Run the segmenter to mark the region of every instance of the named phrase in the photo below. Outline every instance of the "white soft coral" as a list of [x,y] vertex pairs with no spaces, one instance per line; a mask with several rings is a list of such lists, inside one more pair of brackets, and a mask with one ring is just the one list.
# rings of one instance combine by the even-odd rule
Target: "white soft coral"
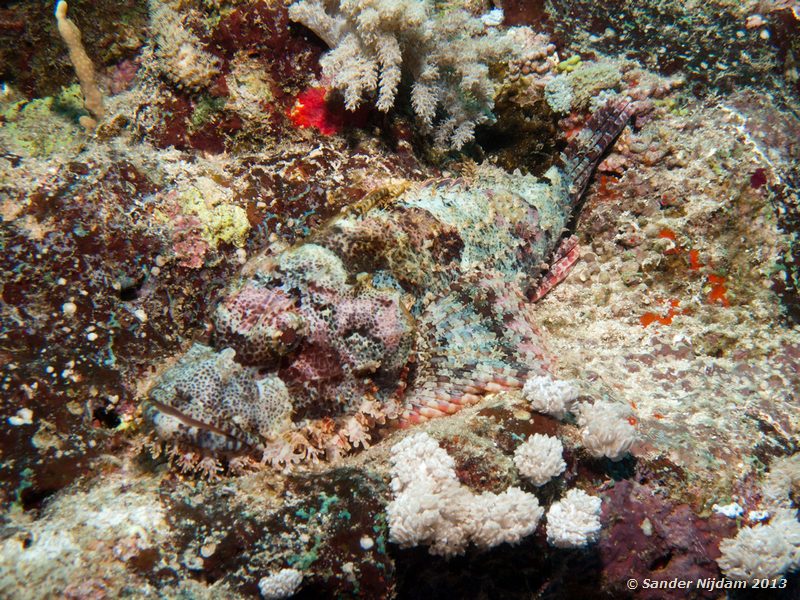
[[619,461],[625,456],[637,438],[636,429],[628,419],[626,407],[606,401],[600,401],[593,403],[582,402],[578,406],[578,423],[581,429],[581,437],[583,445],[590,454],[597,458],[606,457],[614,461]]
[[537,486],[541,486],[562,473],[567,466],[563,458],[563,445],[559,439],[554,437],[535,433],[516,449],[514,456],[514,461],[520,473]]
[[564,548],[581,547],[595,541],[601,528],[600,515],[602,500],[597,497],[591,496],[578,489],[570,489],[562,500],[555,502],[550,508],[547,514],[547,538],[549,543],[555,547]]
[[761,524],[742,528],[735,538],[723,540],[720,544],[721,557],[717,561],[721,569],[727,577],[736,580],[773,579],[800,567],[800,525],[793,510],[778,509],[768,525]]
[[544,413],[562,420],[571,409],[579,393],[577,386],[569,381],[557,380],[547,375],[529,377],[522,390],[523,397],[530,402],[532,408],[538,412]]
[[[494,102],[495,85],[489,74],[489,63],[513,58],[518,49],[513,36],[494,27],[464,10],[454,9],[437,11],[433,2],[426,0],[341,0],[334,2],[319,0],[298,0],[289,7],[289,17],[313,30],[331,49],[320,61],[325,76],[332,86],[343,92],[347,108],[354,111],[366,97],[376,96],[376,107],[383,112],[393,108],[404,74],[411,84],[411,105],[420,122],[426,129],[435,127],[436,142],[459,149],[472,138],[476,125],[490,120]],[[446,115],[434,126],[439,108]]]
[[403,547],[428,545],[430,554],[449,556],[463,553],[470,542],[483,549],[495,546],[504,542],[515,543],[535,530],[543,512],[535,496],[512,487],[499,494],[490,493],[476,494],[460,483],[456,477],[454,460],[427,433],[418,433],[410,436],[392,448],[392,486],[394,498],[387,508],[391,540]]

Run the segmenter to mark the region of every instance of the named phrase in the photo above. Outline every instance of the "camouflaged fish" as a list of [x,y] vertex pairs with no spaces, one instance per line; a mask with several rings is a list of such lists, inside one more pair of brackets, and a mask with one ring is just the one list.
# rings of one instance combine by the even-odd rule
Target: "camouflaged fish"
[[302,243],[273,256],[261,255],[251,260],[215,310],[213,348],[196,344],[153,387],[144,414],[160,437],[212,451],[232,452],[253,449],[275,464],[337,456],[358,445],[367,446],[373,429],[386,423],[405,425],[452,413],[492,392],[520,388],[531,374],[542,374],[549,366],[530,308],[577,258],[577,246],[563,235],[603,154],[634,113],[634,104],[616,101],[599,110],[541,179],[483,165],[467,180],[443,180],[405,186],[344,213]]

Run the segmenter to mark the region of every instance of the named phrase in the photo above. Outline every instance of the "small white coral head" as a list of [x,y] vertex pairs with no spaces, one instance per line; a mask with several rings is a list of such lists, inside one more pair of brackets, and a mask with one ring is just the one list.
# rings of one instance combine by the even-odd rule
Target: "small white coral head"
[[530,480],[534,485],[541,486],[562,473],[566,469],[566,464],[563,459],[563,445],[558,438],[540,434],[534,434],[516,449],[514,456],[514,461],[517,468],[522,475]]
[[393,446],[391,450],[392,473],[393,477],[392,485],[393,491],[400,492],[413,482],[422,479],[440,483],[444,481],[456,481],[455,462],[439,445],[437,441],[425,432],[420,432],[407,437]]
[[279,600],[288,598],[295,594],[302,582],[303,578],[303,573],[295,569],[286,568],[261,579],[258,584],[261,595],[265,600]]
[[728,578],[735,580],[775,579],[788,572],[800,568],[800,525],[793,510],[778,509],[769,524],[762,524],[742,528],[734,538],[722,540],[720,544],[721,557],[717,559],[718,566]]
[[601,527],[600,514],[602,502],[600,498],[589,495],[581,490],[574,488],[569,490],[563,499],[552,504],[547,514],[547,538],[550,545],[561,548],[571,548],[584,546],[596,540]]
[[578,405],[578,423],[581,429],[581,436],[584,447],[592,456],[599,458],[604,456],[614,461],[618,461],[622,459],[636,440],[636,430],[628,420],[625,414],[625,407],[607,401],[600,401],[593,404],[584,402]]
[[562,420],[570,410],[579,392],[575,384],[569,381],[557,380],[547,375],[543,376],[533,376],[528,379],[523,387],[522,394],[530,403],[532,408],[538,412],[544,413]]
[[471,497],[470,508],[473,525],[472,540],[478,548],[485,549],[504,543],[515,544],[535,531],[544,511],[539,505],[537,497],[516,487],[510,487],[500,494],[488,492]]

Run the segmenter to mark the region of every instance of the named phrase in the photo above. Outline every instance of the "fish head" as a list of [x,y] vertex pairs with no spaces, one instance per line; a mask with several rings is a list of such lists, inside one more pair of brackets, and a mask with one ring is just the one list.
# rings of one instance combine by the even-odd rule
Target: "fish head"
[[186,443],[211,452],[236,452],[259,447],[288,420],[291,409],[288,391],[279,378],[269,375],[262,377],[256,369],[242,365],[235,360],[235,351],[229,347],[218,352],[207,346],[195,344],[177,363],[166,371],[150,391],[144,411],[146,421],[162,440]]
[[236,349],[237,361],[244,365],[259,366],[269,365],[290,353],[298,347],[305,337],[307,330],[306,322],[293,296],[283,290],[256,279],[250,279],[224,299],[217,307],[214,318],[215,328],[215,346],[222,348],[230,347]]

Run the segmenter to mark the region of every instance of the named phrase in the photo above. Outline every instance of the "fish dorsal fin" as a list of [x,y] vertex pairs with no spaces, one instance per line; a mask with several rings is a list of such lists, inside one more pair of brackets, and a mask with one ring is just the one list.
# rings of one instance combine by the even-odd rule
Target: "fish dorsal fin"
[[569,143],[561,156],[562,166],[569,188],[570,204],[574,207],[579,203],[595,169],[602,159],[604,154],[620,134],[630,119],[639,109],[639,105],[626,99],[613,99],[592,114],[584,127]]

